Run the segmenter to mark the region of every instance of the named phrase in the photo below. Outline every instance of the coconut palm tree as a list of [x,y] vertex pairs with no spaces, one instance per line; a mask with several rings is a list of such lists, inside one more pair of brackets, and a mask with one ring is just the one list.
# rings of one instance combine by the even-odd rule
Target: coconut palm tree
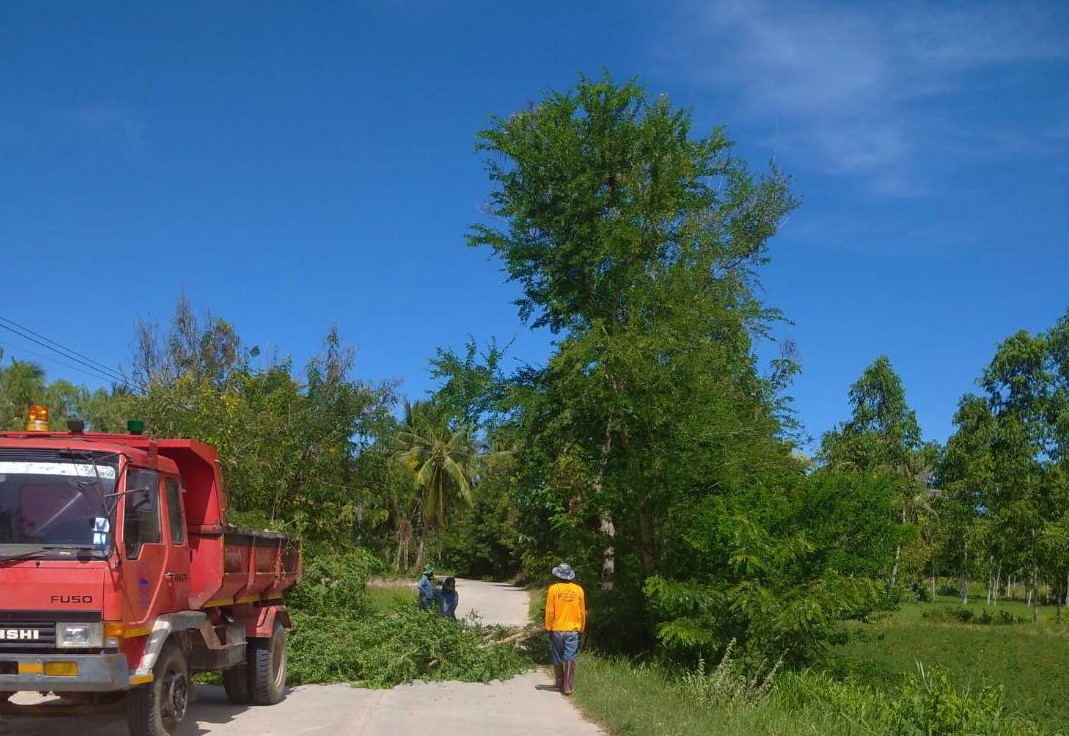
[[[35,403],[44,403],[46,386],[44,370],[38,365],[29,361],[12,360],[7,367],[0,366],[0,430],[20,430],[25,428],[28,407]],[[0,360],[4,354],[0,349]]]
[[395,454],[397,460],[412,470],[417,491],[416,504],[421,526],[416,566],[420,567],[423,562],[428,531],[445,526],[450,508],[457,504],[470,504],[479,460],[475,438],[470,426],[451,424],[447,415],[432,402],[406,403],[404,420],[398,436],[398,448]]

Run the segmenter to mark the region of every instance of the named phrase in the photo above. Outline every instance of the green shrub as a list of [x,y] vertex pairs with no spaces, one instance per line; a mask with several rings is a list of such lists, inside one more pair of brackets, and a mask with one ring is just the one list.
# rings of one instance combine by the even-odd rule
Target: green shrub
[[287,604],[291,609],[306,614],[329,617],[356,608],[361,609],[366,607],[365,592],[366,582],[369,576],[381,566],[378,560],[364,549],[349,549],[338,551],[313,549],[306,549],[303,562],[304,576],[302,582],[287,595]]
[[984,686],[977,691],[954,688],[946,672],[941,670],[926,670],[918,664],[918,675],[908,678],[894,709],[894,714],[901,733],[939,734],[943,736],[997,736],[1009,732],[1004,726],[1003,692],[1001,687]]
[[974,609],[957,606],[942,606],[922,611],[921,616],[926,620],[940,622],[955,622],[985,625],[1008,625],[1029,623],[1029,618],[1022,616],[1017,616],[1006,610],[993,611],[985,609],[977,613]]

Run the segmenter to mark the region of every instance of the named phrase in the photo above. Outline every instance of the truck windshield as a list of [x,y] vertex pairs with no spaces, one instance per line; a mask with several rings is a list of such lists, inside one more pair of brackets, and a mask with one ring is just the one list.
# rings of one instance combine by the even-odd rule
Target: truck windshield
[[82,549],[106,554],[110,549],[112,526],[104,499],[115,490],[119,456],[112,453],[72,451],[22,451],[0,450],[0,559],[35,551]]

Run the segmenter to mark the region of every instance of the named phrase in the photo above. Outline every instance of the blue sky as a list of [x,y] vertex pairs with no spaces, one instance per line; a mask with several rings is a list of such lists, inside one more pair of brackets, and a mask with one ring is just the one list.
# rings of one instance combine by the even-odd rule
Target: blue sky
[[[692,109],[698,130],[722,124],[757,171],[774,158],[804,202],[771,244],[772,264],[761,274],[765,299],[794,321],[778,335],[795,341],[804,371],[793,388],[800,417],[814,438],[848,416],[847,387],[874,358],[886,353],[898,371],[927,438],[946,439],[958,398],[970,389],[1000,340],[1019,329],[1046,330],[1069,306],[1069,3],[753,2],[541,2],[385,0],[353,3],[6,3],[0,20],[0,314],[112,367],[129,361],[135,319],[166,320],[179,294],[233,322],[246,343],[308,359],[332,323],[357,350],[357,374],[367,380],[403,379],[402,392],[418,397],[431,387],[426,365],[437,346],[462,346],[466,339],[512,341],[514,359],[539,363],[551,340],[520,325],[498,264],[463,243],[490,189],[472,139],[492,114],[504,115],[604,67]],[[96,385],[95,379],[40,356],[47,351],[0,331],[4,354],[39,361],[56,377]]]

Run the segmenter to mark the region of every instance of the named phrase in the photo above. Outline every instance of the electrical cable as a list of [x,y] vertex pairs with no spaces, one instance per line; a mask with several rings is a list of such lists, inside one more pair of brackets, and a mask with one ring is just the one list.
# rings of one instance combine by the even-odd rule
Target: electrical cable
[[0,346],[4,346],[13,351],[33,356],[43,361],[62,366],[66,368],[90,377],[113,382],[115,380],[110,376],[106,376],[100,373],[92,372],[86,368],[69,363],[52,356],[37,352],[16,344],[2,340],[0,340]]
[[5,330],[76,363],[96,373],[98,378],[102,377],[122,385],[130,386],[130,381],[117,372],[100,363],[13,321],[0,315],[0,328]]
[[[50,345],[43,346],[54,352],[58,352],[71,359],[76,359],[80,362],[88,363],[92,367],[121,380],[126,380],[120,374],[109,367],[55,341],[33,330],[10,319],[0,315],[0,321],[12,326],[18,330],[17,334],[27,339],[33,340],[29,335],[44,341]],[[16,332],[10,327],[3,327],[9,331]]]

